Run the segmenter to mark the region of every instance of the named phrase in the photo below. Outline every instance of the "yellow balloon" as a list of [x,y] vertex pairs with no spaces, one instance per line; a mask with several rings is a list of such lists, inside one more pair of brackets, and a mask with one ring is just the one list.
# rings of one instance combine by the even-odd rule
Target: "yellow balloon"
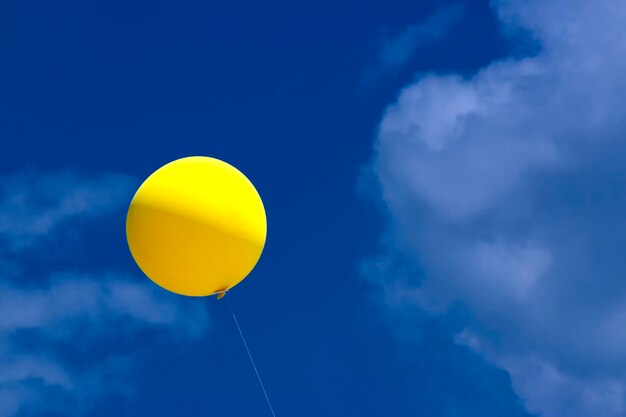
[[224,162],[213,158],[196,156],[176,160],[160,168],[145,180],[136,193],[129,207],[126,224],[127,241],[133,257],[143,272],[158,285],[172,292],[189,296],[204,296],[223,293],[242,281],[254,268],[264,248],[267,228],[265,211],[260,197],[253,185],[239,170]]

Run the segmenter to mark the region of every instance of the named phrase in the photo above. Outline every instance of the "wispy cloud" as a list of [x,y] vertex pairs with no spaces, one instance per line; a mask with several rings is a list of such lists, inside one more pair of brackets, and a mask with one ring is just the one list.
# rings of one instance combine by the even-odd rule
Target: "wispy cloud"
[[379,59],[382,71],[388,69],[392,70],[404,65],[419,48],[430,42],[438,40],[447,34],[454,24],[455,24],[463,17],[464,11],[464,6],[459,4],[446,7],[439,10],[430,16],[425,22],[408,26],[399,33],[392,36],[387,36],[383,42],[379,54]]
[[550,417],[612,417],[626,414],[626,367],[623,361],[626,350],[626,335],[617,329],[626,312],[626,266],[622,260],[626,241],[626,141],[626,4],[618,0],[585,1],[503,0],[493,2],[505,29],[526,28],[541,42],[542,49],[535,57],[495,62],[470,78],[429,74],[403,90],[381,120],[373,169],[379,183],[382,199],[388,210],[392,240],[387,244],[388,258],[410,257],[424,276],[411,280],[388,269],[375,276],[388,291],[390,303],[410,303],[438,313],[453,303],[463,302],[474,318],[457,338],[510,372],[515,390],[523,397],[529,410]]
[[[125,320],[139,325],[164,326],[171,326],[183,334],[193,336],[201,334],[206,326],[206,320],[193,304],[176,303],[175,300],[183,297],[171,297],[154,285],[146,285],[132,281],[132,277],[118,274],[105,274],[97,276],[66,273],[52,277],[44,288],[18,288],[13,285],[0,285],[0,292],[3,296],[0,302],[0,332],[10,333],[23,329],[38,329],[46,332],[51,337],[57,334],[67,335],[73,329],[68,325],[85,319],[98,326],[103,321]],[[94,331],[102,331],[106,328],[96,327]],[[195,317],[193,321],[185,320],[191,316]]]
[[0,237],[4,238],[12,248],[22,248],[40,239],[64,223],[80,217],[97,217],[117,209],[127,203],[132,187],[135,182],[133,178],[126,175],[109,173],[91,177],[82,177],[71,171],[50,174],[46,174],[31,170],[3,177],[0,183]]
[[[114,340],[129,340],[140,331],[150,329],[159,330],[159,336],[186,340],[202,335],[207,326],[206,312],[200,303],[181,297],[172,297],[150,285],[134,282],[130,277],[108,276],[75,276],[67,274],[56,278],[45,288],[27,289],[4,286],[0,288],[0,344],[5,346],[0,358],[0,391],[10,390],[13,404],[31,411],[41,408],[50,411],[47,396],[60,395],[73,399],[59,405],[59,411],[69,415],[79,415],[87,411],[90,405],[101,396],[111,392],[125,394],[132,389],[123,381],[132,368],[134,355],[145,348],[132,345],[125,352],[85,358],[79,369],[58,352],[57,346],[71,346],[79,340],[78,352],[97,348]],[[27,331],[38,340],[38,348],[23,352],[16,341],[22,331]],[[0,417],[10,416],[17,410],[12,407],[13,411],[0,412]]]
[[465,8],[461,3],[441,8],[421,23],[410,25],[397,32],[387,30],[381,39],[376,63],[366,70],[365,81],[374,79],[385,73],[398,71],[422,48],[445,37],[450,31],[462,18],[465,12]]
[[[82,355],[87,351],[97,351],[112,341],[133,340],[134,335],[153,329],[158,330],[160,339],[191,340],[204,334],[208,324],[207,312],[198,300],[173,296],[145,280],[138,280],[125,273],[85,273],[78,271],[53,271],[37,280],[37,286],[24,276],[21,267],[7,260],[0,268],[0,417],[16,416],[21,412],[57,412],[66,415],[83,415],[101,397],[108,394],[130,395],[133,391],[126,375],[132,370],[135,356],[143,348],[132,342],[122,351],[100,353],[96,356]],[[91,219],[121,210],[129,201],[133,178],[118,174],[107,174],[86,178],[76,173],[44,173],[32,171],[1,178],[2,190],[0,197],[0,239],[5,245],[0,255],[15,254],[33,245],[54,245],[61,228],[77,227],[76,220]],[[24,349],[19,339],[25,332],[37,341],[36,346]],[[73,345],[80,359],[80,366],[67,357]]]

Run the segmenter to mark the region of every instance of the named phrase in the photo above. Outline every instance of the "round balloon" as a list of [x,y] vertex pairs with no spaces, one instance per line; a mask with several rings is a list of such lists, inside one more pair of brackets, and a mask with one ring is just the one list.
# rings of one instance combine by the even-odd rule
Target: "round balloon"
[[143,272],[158,285],[172,292],[189,296],[202,296],[223,293],[237,284],[249,274],[256,264],[264,248],[266,235],[266,217],[262,201],[252,183],[236,168],[218,159],[196,156],[176,160],[158,169],[140,186],[131,203],[127,214],[126,229],[128,244],[133,257]]

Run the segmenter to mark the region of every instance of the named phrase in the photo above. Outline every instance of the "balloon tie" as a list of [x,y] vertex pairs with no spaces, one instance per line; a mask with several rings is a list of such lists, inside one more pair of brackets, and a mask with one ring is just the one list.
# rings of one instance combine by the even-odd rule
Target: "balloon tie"
[[270,411],[273,417],[276,417],[268,395],[261,378],[256,365],[254,361],[251,353],[244,336],[238,321],[229,298],[227,298],[227,304],[228,304],[240,336],[246,350],[251,363],[257,377],[259,383],[264,395]]

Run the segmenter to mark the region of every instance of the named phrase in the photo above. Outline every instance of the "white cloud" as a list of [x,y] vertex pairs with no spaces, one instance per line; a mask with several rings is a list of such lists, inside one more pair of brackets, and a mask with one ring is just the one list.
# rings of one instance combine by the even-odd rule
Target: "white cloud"
[[11,385],[19,381],[25,381],[34,378],[40,379],[45,383],[51,385],[57,385],[64,388],[72,389],[73,385],[67,372],[55,363],[43,360],[40,358],[29,356],[21,357],[18,355],[8,356],[10,361],[5,360],[7,356],[5,352],[5,357],[0,366],[0,386],[7,385]]
[[[96,324],[105,320],[124,319],[144,325],[161,326],[171,326],[190,335],[198,335],[206,328],[206,319],[199,304],[177,303],[182,297],[172,297],[151,283],[144,284],[135,282],[129,277],[122,277],[118,274],[104,274],[99,276],[68,274],[62,274],[53,277],[45,288],[18,288],[13,285],[0,285],[0,332],[11,332],[21,329],[36,328],[56,332],[58,327],[67,328],[66,324],[76,320],[87,319]],[[189,316],[195,319],[188,321]]]
[[49,174],[32,171],[26,171],[3,177],[0,183],[0,237],[7,239],[12,248],[22,248],[47,235],[66,222],[81,217],[96,217],[113,211],[128,203],[130,192],[135,181],[127,175],[110,173],[92,177],[81,177],[71,171]]
[[[93,361],[77,369],[55,354],[54,347],[60,343],[66,345],[78,342],[81,350],[90,349],[112,340],[132,336],[137,330],[158,329],[160,336],[185,340],[201,336],[208,326],[206,312],[199,299],[171,296],[150,283],[141,284],[111,275],[78,277],[67,274],[53,279],[49,287],[29,289],[6,286],[0,287],[0,344],[5,346],[0,358],[0,392],[11,392],[11,406],[3,413],[0,407],[0,417],[13,416],[21,406],[33,411],[48,407],[46,400],[52,391],[69,393],[73,401],[58,406],[65,414],[78,415],[86,411],[103,393],[129,390],[124,377],[131,371],[134,353],[143,349],[138,345],[122,355],[105,355],[106,364]],[[16,335],[25,330],[37,333],[40,345],[36,351],[25,353],[12,346]]]
[[609,417],[626,415],[626,335],[622,330],[626,316],[626,265],[621,261],[626,243],[626,103],[626,5],[623,1],[505,0],[493,2],[506,30],[514,31],[519,25],[531,32],[543,46],[535,57],[495,62],[468,79],[452,75],[427,75],[401,92],[396,102],[390,105],[380,125],[374,168],[390,218],[391,257],[412,257],[424,276],[414,281],[383,271],[375,274],[388,293],[390,304],[412,303],[437,312],[456,301],[466,304],[474,319],[457,339],[510,372],[515,390],[525,399],[528,409],[548,417]]
[[[100,350],[112,341],[131,340],[140,332],[158,330],[159,339],[189,340],[202,336],[207,329],[208,319],[202,300],[177,296],[163,291],[146,279],[139,281],[124,273],[90,273],[53,271],[42,277],[26,276],[17,261],[5,260],[33,245],[54,245],[62,228],[77,228],[77,220],[97,217],[115,212],[130,203],[132,178],[119,174],[105,174],[88,178],[72,173],[45,173],[30,171],[0,178],[0,238],[4,245],[0,247],[0,417],[11,417],[23,412],[59,412],[65,415],[84,415],[98,399],[107,394],[131,395],[132,385],[127,377],[132,372],[135,354],[143,349],[140,344],[132,343],[121,351],[100,353],[97,358],[82,358],[79,366],[58,351],[58,346],[64,346],[65,354],[73,350],[67,346],[75,346],[76,354],[86,350]],[[37,344],[24,350],[19,341],[24,332],[36,337]]]
[[399,33],[394,36],[388,36],[384,41],[381,47],[379,55],[379,60],[380,70],[393,70],[398,68],[406,63],[416,51],[420,47],[427,43],[435,41],[444,36],[451,28],[455,24],[461,19],[465,11],[463,5],[458,4],[442,8],[430,16],[425,22],[408,26]]

